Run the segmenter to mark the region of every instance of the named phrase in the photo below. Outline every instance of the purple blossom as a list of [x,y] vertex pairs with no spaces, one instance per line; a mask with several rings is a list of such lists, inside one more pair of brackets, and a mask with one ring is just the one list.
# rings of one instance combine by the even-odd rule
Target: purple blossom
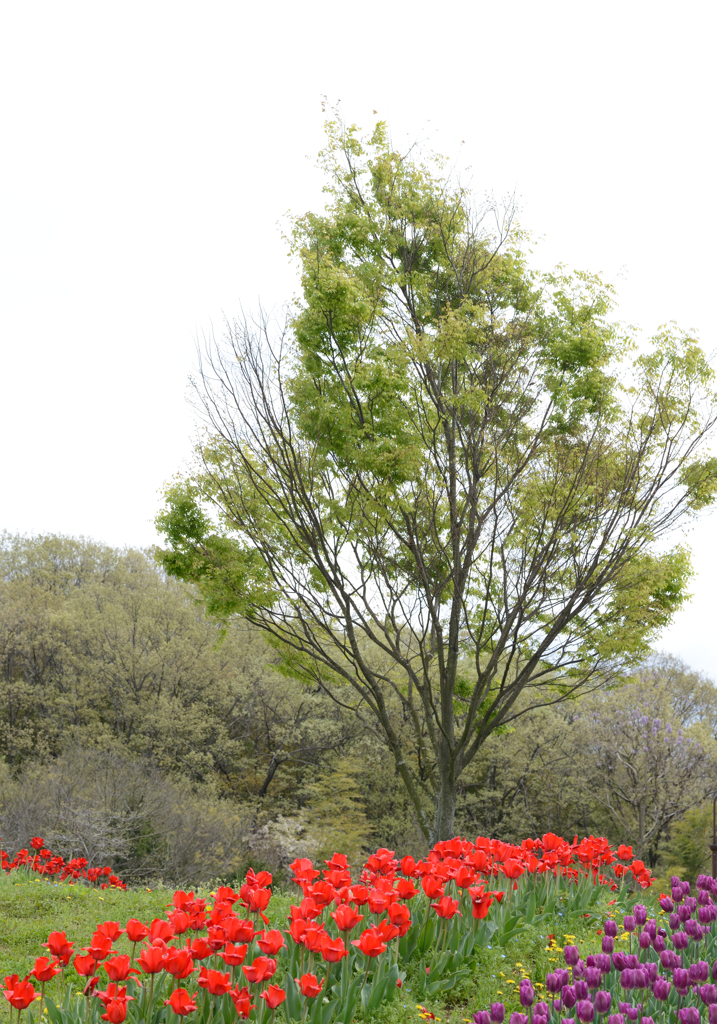
[[600,1014],[608,1014],[611,1007],[612,999],[610,992],[604,990],[600,990],[595,993],[594,1002],[596,1012]]
[[505,1016],[505,1007],[503,1003],[499,1002],[491,1003],[490,1012],[490,1016],[491,1024],[503,1024]]
[[595,1013],[595,1008],[589,999],[579,1000],[576,1010],[578,1019],[582,1024],[592,1024]]

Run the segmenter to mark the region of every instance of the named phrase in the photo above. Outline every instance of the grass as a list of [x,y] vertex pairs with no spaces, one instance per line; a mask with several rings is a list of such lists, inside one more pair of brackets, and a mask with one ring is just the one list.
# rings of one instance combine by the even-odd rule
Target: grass
[[[130,917],[148,922],[157,917],[164,917],[175,889],[166,887],[150,889],[100,890],[77,884],[55,883],[31,876],[7,875],[0,872],[0,978],[15,973],[23,977],[33,968],[35,958],[48,952],[41,946],[51,931],[64,930],[77,949],[87,944],[98,924],[106,920],[119,921],[121,928]],[[425,1009],[444,1024],[461,1024],[479,1009],[487,1009],[492,1001],[500,1000],[506,1004],[507,1016],[517,1007],[517,984],[522,977],[531,977],[540,1000],[546,973],[564,963],[561,951],[547,949],[547,934],[555,933],[558,948],[567,942],[565,935],[573,935],[582,957],[600,950],[599,921],[579,919],[566,927],[559,918],[537,919],[535,926],[503,948],[497,945],[476,950],[471,976],[458,984],[453,990],[432,1002],[424,1001]],[[418,970],[426,970],[424,961],[410,964],[405,984],[392,1002],[383,1004],[374,1016],[358,1014],[357,1019],[369,1024],[395,1024],[423,1019],[412,994]],[[296,894],[275,890],[267,913],[272,927],[285,927],[290,905]],[[0,1008],[0,1022],[10,1021],[9,1004],[3,999]],[[119,952],[130,952],[128,940],[124,937],[115,944]],[[599,914],[607,917],[607,892],[600,902]],[[53,989],[57,982],[47,984],[46,992],[54,997]],[[208,898],[210,890],[199,890],[198,894]],[[645,892],[645,902],[654,902]]]

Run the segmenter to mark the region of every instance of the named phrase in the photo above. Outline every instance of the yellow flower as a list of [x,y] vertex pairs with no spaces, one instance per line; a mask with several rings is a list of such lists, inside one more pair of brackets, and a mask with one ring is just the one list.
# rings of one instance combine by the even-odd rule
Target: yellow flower
[[623,941],[628,941],[630,937],[630,933],[628,932],[624,932],[619,938]]

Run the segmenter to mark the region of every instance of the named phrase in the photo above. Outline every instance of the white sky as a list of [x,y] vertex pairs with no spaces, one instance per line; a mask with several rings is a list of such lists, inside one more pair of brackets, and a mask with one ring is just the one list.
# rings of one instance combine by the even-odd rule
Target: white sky
[[[193,417],[185,399],[196,334],[245,308],[283,303],[297,288],[277,223],[284,214],[319,207],[321,179],[313,160],[323,141],[320,96],[341,100],[346,118],[368,126],[376,109],[398,142],[426,136],[432,147],[471,167],[476,189],[520,194],[522,223],[544,239],[537,258],[603,272],[620,286],[620,317],[650,332],[668,319],[698,331],[709,352],[717,346],[715,299],[715,7],[704,0],[594,2],[365,2],[359,5],[319,2],[258,4],[205,0],[201,3],[124,0],[120,2],[7,3],[0,24],[0,144],[0,336],[2,347],[0,529],[83,534],[114,544],[152,544],[159,489],[189,453]],[[698,572],[690,604],[660,644],[717,679],[713,586],[717,571],[714,518],[707,517],[690,536]]]

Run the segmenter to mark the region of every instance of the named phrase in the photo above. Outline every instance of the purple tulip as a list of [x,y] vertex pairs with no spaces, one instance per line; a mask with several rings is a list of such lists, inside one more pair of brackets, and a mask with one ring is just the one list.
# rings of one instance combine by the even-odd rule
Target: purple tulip
[[648,919],[644,927],[646,931],[647,931],[652,939],[654,939],[657,933],[657,924],[655,919]]
[[612,968],[611,958],[607,953],[596,954],[596,965],[600,968],[601,973],[605,974],[610,972]]
[[713,980],[717,981],[717,960],[715,960],[715,961],[712,968],[712,976]]
[[585,982],[589,990],[598,990],[602,982],[602,973],[598,967],[588,967],[586,970],[586,975]]
[[536,1003],[533,1009],[534,1018],[536,1013],[546,1016],[550,1014],[550,1009],[547,1002],[541,1001]]
[[698,894],[697,900],[699,905],[706,906],[712,903],[710,892],[702,888]]
[[636,969],[641,966],[642,966],[638,957],[636,954],[627,954],[627,966],[632,969]]
[[707,984],[699,987],[699,994],[704,1004],[708,1006],[717,1003],[717,987],[713,984]]
[[516,1011],[511,1014],[510,1019],[510,1024],[528,1024],[529,1019],[527,1015]]
[[576,1010],[578,1019],[582,1024],[592,1024],[595,1013],[595,1008],[589,999],[587,999],[578,1001]]
[[672,937],[672,941],[675,949],[683,950],[686,949],[689,944],[689,936],[684,932],[678,931],[673,933]]
[[643,1024],[655,1024],[654,1019],[650,1016],[644,1015],[641,1020]]
[[548,973],[545,982],[547,992],[552,995],[556,995],[561,992],[562,986],[561,981],[562,979],[555,973]]
[[638,1020],[639,1015],[640,1016],[642,1008],[642,1004],[638,1004],[636,1007],[632,1006],[628,1006],[625,1012],[628,1019],[633,1022]]
[[617,925],[615,921],[609,919],[604,922],[604,932],[606,936],[614,938],[617,936]]
[[660,954],[666,949],[666,945],[665,938],[659,934],[655,936],[652,942],[652,945],[656,953]]
[[633,988],[635,984],[634,975],[634,969],[626,968],[621,972],[620,979],[620,983],[623,988],[628,990]]
[[505,1016],[505,1007],[503,1003],[498,1002],[492,1003],[489,1011],[490,1015],[491,1024],[503,1024]]
[[647,910],[645,906],[641,904],[636,904],[633,909],[636,924],[641,927],[647,922]]
[[690,1006],[681,1008],[678,1012],[678,1018],[681,1024],[700,1024],[700,1015],[699,1010],[695,1007]]
[[622,951],[618,951],[612,956],[613,965],[616,970],[621,971],[628,967],[628,963],[627,954]]
[[647,974],[648,982],[650,985],[658,978],[658,965],[654,962],[648,962],[643,965],[642,969]]
[[609,1015],[608,1024],[625,1024],[625,1016],[621,1013]]
[[634,986],[641,989],[646,988],[648,984],[648,979],[647,972],[642,968],[634,969]]
[[680,922],[679,914],[676,912],[670,914],[669,919],[669,926],[671,931],[673,932],[679,928]]
[[524,978],[520,981],[519,988],[519,1002],[523,1008],[529,1008],[533,1003],[535,999],[535,994],[533,986],[529,980]]
[[684,924],[684,932],[692,939],[700,940],[703,934],[701,924],[697,921],[689,918]]
[[691,890],[690,881],[681,881],[681,885],[683,896],[688,896]]
[[561,981],[561,988],[566,985],[570,985],[570,972],[565,968],[557,968],[555,972]]
[[676,968],[673,972],[673,983],[678,992],[682,995],[685,994],[690,983],[689,978],[689,971],[682,968]]
[[569,985],[565,985],[562,990],[562,1000],[564,1007],[568,1010],[572,1010],[577,1002],[577,997],[574,986]]
[[644,950],[650,948],[652,941],[650,934],[647,930],[643,930],[640,934],[638,939],[639,947]]
[[573,980],[577,979],[584,978],[586,969],[586,963],[580,958],[572,969]]
[[587,982],[583,979],[577,979],[573,984],[576,994],[578,1000],[585,1000],[589,998],[589,992]]
[[681,879],[677,876],[670,876],[670,883],[672,888],[679,887],[681,892]]
[[636,926],[636,921],[635,917],[631,915],[624,916],[624,930],[630,933],[634,931]]
[[708,1014],[709,1024],[717,1024],[717,1005],[710,1005],[708,1009]]
[[490,1024],[490,1015],[488,1011],[478,1011],[473,1014],[473,1020],[474,1024]]
[[534,1012],[532,1018],[532,1024],[548,1024],[549,1019],[548,1015],[539,1014]]
[[697,981],[702,982],[706,982],[710,975],[710,970],[709,965],[705,960],[700,960],[695,963],[690,970],[694,969]]
[[660,898],[659,902],[661,909],[670,914],[674,909],[674,903],[668,896],[664,896]]
[[684,901],[685,905],[689,910],[691,914],[694,913],[697,908],[698,903],[695,897],[688,896]]
[[675,903],[679,903],[682,901],[683,897],[681,886],[672,886],[671,893],[672,899]]
[[662,977],[658,977],[653,981],[652,990],[654,995],[659,1001],[664,1001],[668,998],[670,990],[672,986],[670,981]]
[[566,946],[564,949],[564,957],[567,965],[573,967],[577,964],[580,958],[579,951],[576,946]]
[[602,951],[607,954],[612,954],[614,950],[614,938],[605,934],[602,938]]
[[596,1012],[602,1015],[609,1013],[611,1007],[612,997],[609,991],[600,990],[595,993],[594,1002]]

